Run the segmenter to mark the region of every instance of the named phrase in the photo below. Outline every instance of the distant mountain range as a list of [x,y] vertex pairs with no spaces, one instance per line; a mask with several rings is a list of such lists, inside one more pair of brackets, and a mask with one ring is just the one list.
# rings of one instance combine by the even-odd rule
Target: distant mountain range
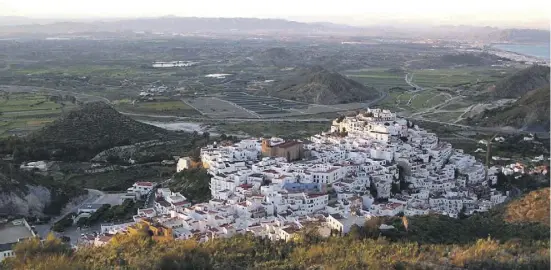
[[126,19],[104,19],[100,21],[83,20],[62,22],[51,19],[31,19],[23,17],[0,17],[0,35],[47,34],[89,33],[100,32],[125,32],[130,31],[139,32],[191,34],[195,33],[212,34],[271,34],[280,33],[284,34],[317,35],[324,34],[354,36],[372,36],[402,38],[435,38],[469,40],[473,40],[489,42],[509,42],[548,43],[550,34],[548,30],[524,29],[501,29],[490,27],[456,26],[420,27],[376,26],[358,27],[324,22],[308,23],[279,19],[233,18],[170,17]]

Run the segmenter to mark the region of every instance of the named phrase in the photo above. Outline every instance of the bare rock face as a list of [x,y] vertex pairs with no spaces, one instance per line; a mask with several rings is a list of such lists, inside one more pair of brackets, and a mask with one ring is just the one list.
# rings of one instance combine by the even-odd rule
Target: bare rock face
[[39,216],[43,216],[43,208],[50,202],[51,196],[51,192],[46,188],[42,186],[37,186],[27,185],[28,191],[27,195],[13,192],[0,193],[0,215],[8,215]]

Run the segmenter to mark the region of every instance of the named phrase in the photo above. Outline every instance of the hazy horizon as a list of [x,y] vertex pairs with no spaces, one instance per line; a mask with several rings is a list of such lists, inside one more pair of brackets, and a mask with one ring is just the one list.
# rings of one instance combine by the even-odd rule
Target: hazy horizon
[[282,0],[275,2],[265,2],[244,0],[224,1],[219,0],[187,1],[158,0],[154,3],[123,0],[113,1],[97,0],[91,5],[80,1],[60,0],[45,1],[35,0],[3,0],[0,4],[0,16],[19,16],[37,19],[64,20],[77,20],[81,19],[96,20],[170,16],[187,17],[230,17],[287,19],[304,22],[328,22],[358,26],[365,26],[381,24],[460,25],[550,29],[548,12],[551,4],[544,0],[503,1],[498,4],[487,1],[466,0],[459,2],[447,2],[432,0],[419,1],[393,0],[370,5],[367,1],[355,0],[342,0],[332,4],[310,0],[293,1],[289,0]]

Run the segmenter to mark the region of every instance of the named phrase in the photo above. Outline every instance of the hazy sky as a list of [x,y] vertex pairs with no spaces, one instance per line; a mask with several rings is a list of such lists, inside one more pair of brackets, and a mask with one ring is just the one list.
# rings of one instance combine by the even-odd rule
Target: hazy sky
[[112,17],[149,17],[166,15],[208,17],[249,17],[272,18],[289,18],[306,21],[328,21],[358,25],[365,25],[398,20],[403,21],[413,21],[421,23],[446,23],[475,25],[480,24],[492,25],[549,27],[549,17],[551,13],[551,5],[549,0],[453,0],[340,0],[336,1],[321,0],[201,0],[72,0],[0,0],[0,16],[23,16],[47,18]]

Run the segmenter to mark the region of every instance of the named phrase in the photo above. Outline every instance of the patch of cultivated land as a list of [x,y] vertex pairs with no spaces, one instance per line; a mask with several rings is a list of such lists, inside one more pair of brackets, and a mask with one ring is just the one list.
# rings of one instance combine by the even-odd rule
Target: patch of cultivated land
[[486,68],[457,68],[453,69],[428,69],[414,70],[410,72],[413,76],[412,82],[422,87],[447,87],[460,86],[468,84],[473,84],[479,82],[493,82],[498,80],[513,72],[513,69],[503,68],[494,68],[490,69]]
[[446,122],[454,122],[459,116],[463,114],[462,112],[436,112],[434,113],[424,114],[423,117],[424,118],[426,119],[439,121]]
[[0,137],[16,134],[23,134],[39,128],[57,119],[63,113],[77,107],[69,101],[55,101],[48,95],[44,93],[30,92],[0,92]]
[[116,106],[121,110],[136,113],[141,113],[148,114],[146,113],[167,115],[182,116],[189,116],[198,115],[199,112],[184,102],[180,100],[158,100],[154,101],[147,101],[131,103],[122,103]]
[[425,110],[446,102],[449,99],[454,96],[444,92],[431,89],[421,91],[397,91],[393,90],[389,91],[387,98],[378,105],[385,108],[392,109],[398,111],[405,111],[416,112]]

